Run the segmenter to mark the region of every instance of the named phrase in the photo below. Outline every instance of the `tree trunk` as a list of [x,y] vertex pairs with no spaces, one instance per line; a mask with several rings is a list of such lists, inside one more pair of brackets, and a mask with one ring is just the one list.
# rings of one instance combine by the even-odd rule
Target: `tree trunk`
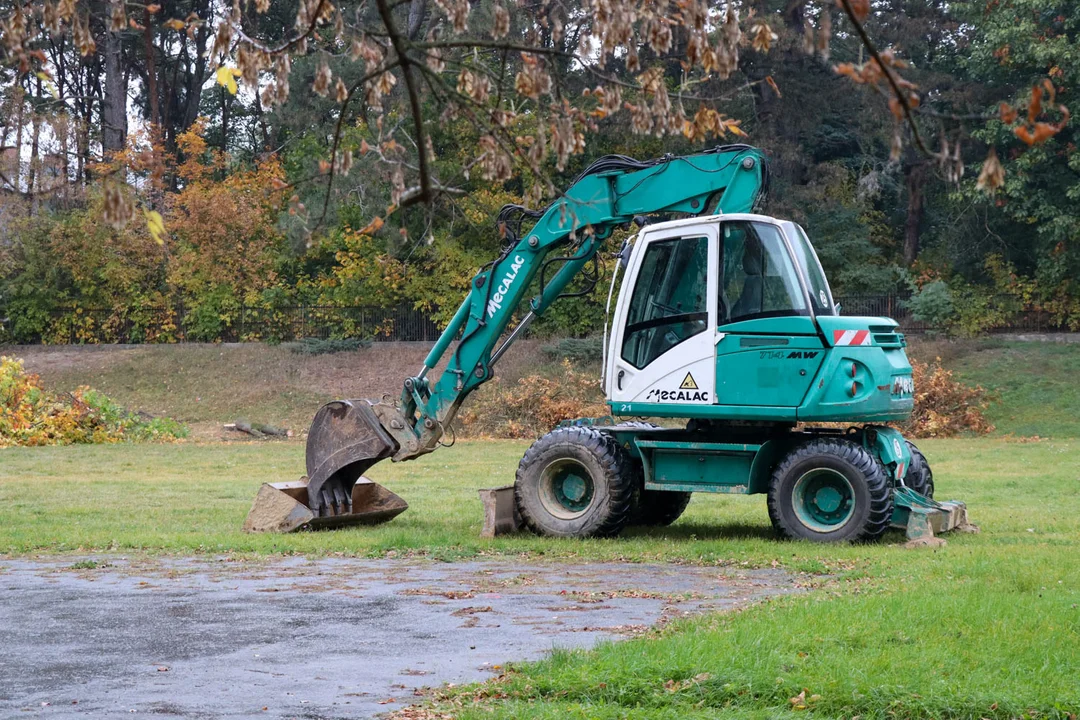
[[[28,192],[34,193],[39,183],[40,159],[40,145],[41,117],[37,111],[33,109],[31,118],[32,126],[31,151],[27,187]],[[38,197],[32,196],[30,214],[36,214],[38,207]],[[36,97],[41,98],[42,84],[41,77],[36,77]]]
[[[204,23],[195,33],[195,42],[193,68],[188,76],[185,91],[185,104],[182,117],[182,125],[179,129],[179,133],[185,131],[192,126],[198,118],[202,87],[207,77],[207,70],[206,46],[208,34],[208,25]],[[187,46],[185,42],[185,58],[187,55]]]
[[17,191],[21,189],[21,151],[23,136],[24,117],[25,95],[21,85],[17,85],[14,93],[17,105],[16,120],[16,135],[14,159],[10,181],[14,189]]
[[70,184],[73,182],[70,174],[70,140],[69,136],[71,132],[73,124],[71,118],[66,118],[61,125],[62,131],[60,135],[61,166],[63,190],[62,191],[65,208],[70,197]]
[[90,142],[90,130],[92,126],[93,114],[92,90],[89,75],[89,67],[83,67],[80,71],[80,93],[79,107],[81,114],[77,131],[77,167],[76,172],[80,182],[85,187],[88,180],[87,164],[89,160]]
[[920,161],[907,165],[905,183],[908,195],[907,214],[904,233],[903,258],[905,266],[911,266],[918,257],[920,246],[920,237],[922,221],[925,211],[925,188],[927,173],[926,162]]
[[270,137],[268,128],[261,103],[260,94],[257,90],[254,94],[254,107],[261,138],[261,144],[256,153],[257,155],[270,151]]
[[222,134],[221,149],[223,153],[228,153],[229,120],[229,108],[228,93],[223,86],[219,86],[221,102],[222,122]]
[[144,14],[144,48],[146,59],[147,95],[148,93],[150,124],[156,128],[160,123],[160,113],[158,87],[155,55],[157,49],[153,39],[152,24],[153,20],[148,4]]
[[[102,142],[103,154],[124,150],[126,139],[127,118],[126,109],[127,91],[122,56],[122,39],[120,34],[112,32],[106,29],[104,54],[105,76],[101,117],[102,127]],[[111,4],[122,0],[111,0]]]

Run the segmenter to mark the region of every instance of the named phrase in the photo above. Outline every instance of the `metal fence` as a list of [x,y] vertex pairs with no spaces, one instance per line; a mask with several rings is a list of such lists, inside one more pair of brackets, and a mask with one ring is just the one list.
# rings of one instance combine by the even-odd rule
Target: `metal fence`
[[242,311],[234,333],[236,340],[253,337],[264,338],[272,336],[279,340],[294,340],[303,338],[362,337],[382,341],[436,341],[440,334],[440,329],[427,312],[408,307],[389,308],[316,306],[301,305],[268,309],[252,308]]
[[[121,313],[112,309],[59,310],[54,312],[49,335],[36,338],[38,342],[81,344],[268,341],[285,342],[307,338],[358,337],[381,341],[412,341],[433,342],[439,337],[440,329],[427,312],[406,306],[389,308],[324,306],[318,305],[244,306],[202,323],[196,312],[179,303],[174,306],[134,308]],[[910,334],[945,331],[949,329],[916,320],[908,307],[909,296],[897,294],[864,294],[836,296],[844,315],[888,317],[898,320],[903,331]],[[1048,313],[1022,308],[1013,297],[990,298],[988,307],[1003,320],[996,326],[986,330],[991,333],[1051,333],[1069,331],[1068,325],[1054,320]]]
[[358,337],[381,341],[436,341],[441,330],[427,312],[408,307],[384,308],[300,305],[278,306],[243,306],[204,322],[182,304],[165,307],[144,307],[121,312],[111,309],[58,310],[52,313],[52,331],[40,341],[76,344],[116,344],[261,341],[286,342],[307,338]]
[[[889,317],[896,320],[906,334],[917,334],[948,331],[949,327],[915,319],[908,305],[910,294],[855,294],[835,297],[835,301],[841,305],[843,315],[856,316]],[[1026,307],[1012,295],[990,296],[983,311],[987,317],[996,315],[1001,320],[983,331],[989,333],[1053,333],[1070,331],[1067,323],[1053,317],[1050,313]]]

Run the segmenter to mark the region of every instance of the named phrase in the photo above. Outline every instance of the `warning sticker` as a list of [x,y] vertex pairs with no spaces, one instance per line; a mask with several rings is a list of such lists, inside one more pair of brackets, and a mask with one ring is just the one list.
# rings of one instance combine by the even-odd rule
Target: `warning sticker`
[[691,373],[688,372],[678,389],[689,390],[697,390],[698,386],[693,377]]

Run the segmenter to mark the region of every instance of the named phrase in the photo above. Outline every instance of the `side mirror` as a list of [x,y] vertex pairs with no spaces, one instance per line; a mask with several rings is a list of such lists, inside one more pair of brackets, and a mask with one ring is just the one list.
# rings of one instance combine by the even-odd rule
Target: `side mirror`
[[625,271],[628,265],[632,249],[630,238],[627,238],[623,243],[619,252],[615,255],[618,258],[620,267]]
[[834,314],[838,316],[841,315],[841,311],[842,307],[840,303],[836,303],[834,306]]

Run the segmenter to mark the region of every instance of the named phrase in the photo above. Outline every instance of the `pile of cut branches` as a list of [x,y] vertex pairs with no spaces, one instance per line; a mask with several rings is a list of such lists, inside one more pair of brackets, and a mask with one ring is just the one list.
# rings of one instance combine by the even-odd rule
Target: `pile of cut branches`
[[939,359],[931,363],[923,363],[915,360],[911,360],[915,390],[915,406],[911,417],[899,426],[902,432],[915,438],[942,437],[952,437],[964,434],[987,434],[995,428],[986,418],[984,412],[992,401],[988,393],[982,386],[968,386],[955,378],[952,371],[945,369]]

